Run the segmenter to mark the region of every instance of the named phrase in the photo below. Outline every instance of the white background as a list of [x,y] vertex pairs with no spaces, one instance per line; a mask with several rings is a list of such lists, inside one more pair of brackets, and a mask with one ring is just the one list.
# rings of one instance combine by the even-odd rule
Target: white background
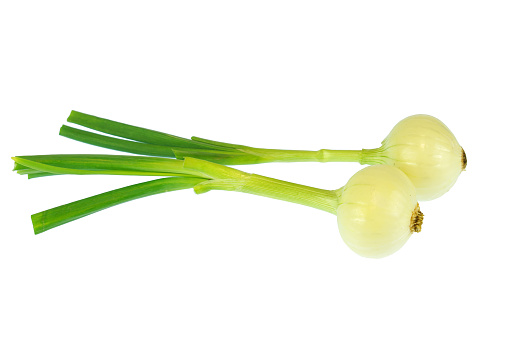
[[[22,1],[2,2],[0,9],[0,110],[2,114],[2,218],[0,228],[0,338],[446,338],[507,338],[509,234],[507,216],[507,115],[509,111],[509,16],[508,1],[270,1]],[[64,153],[117,153],[59,137],[58,130],[72,109],[185,137],[196,136],[259,147],[306,149],[353,149],[377,147],[396,122],[409,115],[425,112],[441,119],[454,133],[468,155],[469,165],[450,192],[438,200],[420,203],[425,216],[423,231],[413,236],[399,252],[382,260],[365,259],[350,251],[342,241],[333,215],[298,205],[238,193],[212,192],[197,196],[190,190],[168,193],[123,204],[35,236],[29,219],[32,213],[146,179],[135,177],[53,177],[30,180],[10,172],[13,155]],[[355,164],[307,164],[243,165],[243,170],[322,188],[339,188],[362,166]]]

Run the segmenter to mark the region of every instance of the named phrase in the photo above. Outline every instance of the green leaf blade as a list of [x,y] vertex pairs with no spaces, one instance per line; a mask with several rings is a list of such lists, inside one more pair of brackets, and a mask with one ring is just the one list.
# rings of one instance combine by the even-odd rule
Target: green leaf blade
[[63,125],[60,130],[60,135],[68,138],[74,140],[99,147],[111,149],[119,151],[142,155],[164,157],[174,158],[174,154],[171,147],[144,143],[121,139],[77,129],[66,125]]
[[67,120],[69,122],[98,131],[119,137],[153,145],[158,145],[172,147],[189,147],[201,149],[225,149],[225,147],[218,146],[196,141],[157,131],[139,127],[118,122],[79,112],[73,110]]
[[172,177],[168,178],[162,178],[117,189],[73,202],[37,213],[31,216],[34,232],[35,234],[39,234],[48,230],[113,206],[133,200],[161,193],[191,188],[206,179],[194,177]]

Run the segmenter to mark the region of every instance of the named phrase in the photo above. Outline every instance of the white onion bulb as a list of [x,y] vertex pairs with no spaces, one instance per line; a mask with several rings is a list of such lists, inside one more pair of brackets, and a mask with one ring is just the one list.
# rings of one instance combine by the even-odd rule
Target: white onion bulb
[[337,191],[340,195],[337,216],[339,231],[345,243],[355,252],[363,257],[378,258],[387,256],[395,252],[405,244],[413,232],[419,232],[423,221],[423,215],[420,211],[417,201],[415,188],[407,176],[400,170],[394,167],[385,165],[373,165],[365,168],[353,175],[344,187]]
[[438,118],[423,114],[407,117],[398,123],[384,140],[380,148],[373,150],[363,150],[365,157],[362,163],[370,163],[370,160],[375,160],[379,163],[395,166],[403,171],[413,183],[417,192],[417,199],[421,201],[436,199],[445,193],[453,186],[460,174],[466,167],[467,161],[465,153],[453,134]]

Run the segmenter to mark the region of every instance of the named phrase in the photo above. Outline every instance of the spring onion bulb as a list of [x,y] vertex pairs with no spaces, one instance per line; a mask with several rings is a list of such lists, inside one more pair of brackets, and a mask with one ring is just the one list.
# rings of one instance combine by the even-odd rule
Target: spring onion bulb
[[399,122],[382,142],[382,147],[372,150],[363,150],[364,159],[360,162],[365,164],[380,163],[391,165],[401,169],[409,178],[416,188],[418,199],[423,201],[436,199],[450,190],[457,180],[462,171],[466,169],[467,161],[466,154],[451,131],[440,120],[428,115],[415,115],[406,118]]
[[449,190],[454,184],[462,171],[466,169],[467,161],[465,153],[453,134],[440,120],[428,115],[416,115],[408,117],[399,122],[382,142],[381,147],[373,149],[351,150],[332,150],[324,149],[317,151],[285,150],[257,148],[214,141],[196,137],[188,139],[113,121],[78,112],[72,111],[68,121],[88,128],[126,139],[121,139],[78,129],[64,125],[59,133],[68,138],[103,147],[138,154],[178,158],[193,157],[225,165],[254,164],[272,162],[357,162],[370,165],[383,164],[394,166],[403,171],[415,186],[418,200],[424,201],[438,198]]
[[415,188],[406,175],[396,167],[385,165],[378,165],[366,167],[353,175],[343,188],[332,190],[324,190],[249,173],[218,164],[198,159],[190,158],[183,160],[151,157],[92,155],[67,155],[14,156],[16,171],[21,174],[40,176],[70,174],[82,175],[95,174],[160,176],[165,174],[174,176],[130,186],[101,194],[32,215],[32,222],[36,234],[123,202],[159,193],[189,188],[193,188],[198,194],[214,190],[234,191],[258,195],[308,206],[328,212],[337,216],[339,231],[346,244],[355,252],[363,257],[378,258],[387,256],[395,252],[403,246],[413,232],[420,232],[423,219],[417,202]]
[[362,256],[375,258],[383,257],[395,252],[403,246],[413,232],[420,232],[423,219],[423,215],[417,201],[415,188],[405,174],[394,167],[386,165],[375,165],[364,168],[351,177],[340,193],[337,214],[339,231],[345,243],[355,252]]

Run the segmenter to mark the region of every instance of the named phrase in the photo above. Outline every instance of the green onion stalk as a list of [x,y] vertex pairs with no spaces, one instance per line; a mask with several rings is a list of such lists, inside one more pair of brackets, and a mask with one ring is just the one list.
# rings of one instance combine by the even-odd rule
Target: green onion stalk
[[239,165],[278,162],[356,162],[369,165],[383,164],[393,166],[403,171],[409,178],[416,188],[418,200],[433,200],[450,190],[467,164],[466,154],[450,130],[438,119],[428,115],[414,115],[406,118],[396,124],[379,148],[355,150],[336,150],[324,149],[316,151],[269,149],[215,141],[197,137],[188,139],[144,128],[134,126],[78,112],[72,111],[67,121],[108,135],[83,130],[65,125],[61,127],[60,134],[71,139],[102,147],[135,154],[182,159],[189,157],[197,158],[225,165]]
[[338,189],[329,190],[316,188],[249,173],[204,160],[189,157],[183,160],[160,157],[126,156],[120,155],[82,155],[64,154],[60,155],[41,155],[12,157],[15,162],[14,170],[30,178],[45,177],[55,175],[120,175],[165,176],[157,179],[121,188],[90,197],[31,215],[35,235],[107,208],[132,200],[156,194],[190,188],[199,194],[214,190],[221,190],[247,193],[290,202],[314,208],[336,215],[339,231],[346,244],[355,252],[362,256],[376,258],[385,257],[399,250],[407,241],[412,234],[421,230],[423,215],[420,210],[415,188],[407,176],[394,166],[382,165],[369,166],[354,174],[344,186]]

